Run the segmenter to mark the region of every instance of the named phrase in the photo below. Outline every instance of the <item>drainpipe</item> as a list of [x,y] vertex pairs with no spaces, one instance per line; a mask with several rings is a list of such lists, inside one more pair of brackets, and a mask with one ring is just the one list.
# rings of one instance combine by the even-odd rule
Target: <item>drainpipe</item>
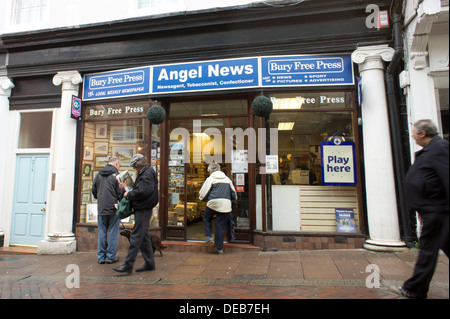
[[402,27],[403,23],[402,16],[402,1],[393,0],[391,9],[393,24],[393,28],[394,48],[395,52],[392,60],[386,70],[385,78],[388,107],[388,111],[390,119],[390,126],[392,143],[395,174],[395,179],[397,187],[401,223],[403,230],[403,239],[408,247],[414,247],[412,233],[410,223],[410,217],[406,202],[403,182],[405,178],[405,169],[400,127],[401,123],[399,117],[399,107],[397,101],[395,81],[395,76],[399,75],[397,68],[403,57],[404,53]]

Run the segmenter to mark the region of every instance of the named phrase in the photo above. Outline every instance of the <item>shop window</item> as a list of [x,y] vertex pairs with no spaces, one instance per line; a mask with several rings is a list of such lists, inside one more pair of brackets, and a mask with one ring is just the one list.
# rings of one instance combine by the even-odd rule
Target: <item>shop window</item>
[[15,0],[14,5],[13,24],[25,24],[42,22],[46,17],[48,9],[47,0]]
[[[128,171],[135,181],[137,172],[130,166],[131,157],[138,153],[144,154],[158,173],[159,171],[159,126],[154,126],[150,135],[150,124],[145,116],[149,107],[148,102],[135,102],[133,103],[125,103],[103,104],[87,106],[85,112],[85,120],[83,132],[83,143],[80,201],[80,215],[79,219],[81,223],[97,223],[97,201],[91,193],[93,181],[101,169],[108,164],[110,157],[117,156],[121,162],[120,172]],[[133,215],[122,222],[127,223],[133,223]],[[152,220],[153,225],[156,222]]]
[[33,112],[29,113],[21,113],[21,120],[19,138],[18,148],[50,148],[51,144],[52,120],[53,116],[53,112]]
[[326,137],[336,133],[342,134],[347,141],[353,141],[352,113],[346,112],[288,112],[274,112],[270,118],[270,127],[278,129],[278,140],[279,174],[273,174],[273,183],[279,185],[321,185],[320,144]]
[[[354,217],[349,221],[344,221],[355,224],[355,232],[359,231],[359,216],[358,191],[356,185],[332,185],[328,183],[323,184],[322,179],[321,143],[335,134],[347,142],[356,142],[353,115],[353,95],[349,92],[321,92],[303,93],[296,94],[278,94],[271,97],[275,109],[270,116],[270,127],[278,129],[278,172],[266,177],[266,181],[271,185],[271,207],[266,208],[266,223],[268,230],[279,231],[326,232],[338,232],[337,223],[337,211],[352,212]],[[261,186],[257,185],[257,227],[262,227],[262,222],[259,218],[261,209]],[[261,175],[257,175],[257,183],[260,184]]]

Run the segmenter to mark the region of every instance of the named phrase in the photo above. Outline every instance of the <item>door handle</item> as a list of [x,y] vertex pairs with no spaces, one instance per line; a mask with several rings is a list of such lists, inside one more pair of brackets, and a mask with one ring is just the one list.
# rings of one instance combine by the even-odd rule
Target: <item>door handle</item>
[[41,211],[46,212],[46,208],[44,207],[45,208],[41,208]]

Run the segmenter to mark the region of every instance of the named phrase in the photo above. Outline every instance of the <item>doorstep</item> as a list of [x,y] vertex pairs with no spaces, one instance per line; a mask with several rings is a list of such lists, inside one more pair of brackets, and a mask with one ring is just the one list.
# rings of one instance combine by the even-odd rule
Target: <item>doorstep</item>
[[[202,242],[194,241],[186,241],[188,242],[180,241],[162,241],[162,245],[167,246],[166,251],[177,252],[212,252],[210,253],[216,252],[216,249],[212,243],[207,245]],[[260,252],[260,247],[248,244],[230,243],[224,243],[223,250],[226,252]]]
[[0,254],[14,254],[18,255],[27,254],[37,254],[37,247],[21,246],[11,246],[9,247],[0,247]]

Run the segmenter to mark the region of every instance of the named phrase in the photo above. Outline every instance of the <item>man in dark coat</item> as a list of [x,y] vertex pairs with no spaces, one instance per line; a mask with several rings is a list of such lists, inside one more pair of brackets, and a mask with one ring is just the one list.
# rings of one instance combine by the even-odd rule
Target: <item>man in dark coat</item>
[[[136,154],[132,159],[130,164],[138,173],[133,189],[129,192],[125,192],[124,196],[130,199],[131,206],[134,210],[135,216],[135,225],[132,232],[130,240],[130,245],[125,262],[122,266],[112,268],[118,272],[131,274],[137,255],[140,249],[145,262],[144,265],[136,270],[136,272],[150,271],[155,270],[155,265],[152,244],[148,229],[149,223],[153,208],[158,202],[158,183],[156,173],[153,168],[149,166],[145,157],[141,154]],[[125,188],[125,184],[120,184],[120,188]]]
[[119,260],[116,256],[118,248],[118,241],[120,220],[116,215],[116,209],[115,205],[123,197],[124,191],[119,187],[119,183],[116,179],[120,165],[120,160],[116,157],[111,157],[109,163],[99,171],[99,173],[94,180],[92,188],[92,194],[98,201],[98,244],[97,255],[98,263],[102,264],[107,263],[113,263]]
[[415,161],[408,172],[405,179],[405,189],[409,208],[416,211],[422,224],[422,228],[420,236],[420,251],[412,277],[401,286],[391,288],[396,292],[410,298],[423,299],[427,297],[430,283],[434,273],[440,248],[449,257],[449,143],[438,135],[436,126],[429,120],[420,120],[414,124],[412,136],[418,145],[424,147],[416,153]]

